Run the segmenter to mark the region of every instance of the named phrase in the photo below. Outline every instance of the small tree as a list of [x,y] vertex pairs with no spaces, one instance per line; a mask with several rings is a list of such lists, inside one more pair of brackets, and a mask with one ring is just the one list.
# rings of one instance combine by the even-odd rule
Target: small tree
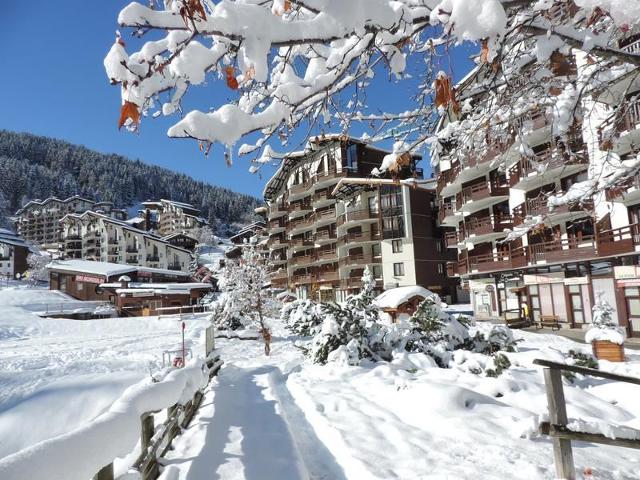
[[341,362],[353,365],[357,364],[364,358],[378,360],[381,354],[379,338],[380,327],[378,323],[378,311],[373,302],[375,295],[375,280],[367,267],[362,278],[363,285],[361,292],[355,295],[350,295],[343,306],[335,304],[323,304],[321,308],[325,318],[320,333],[313,339],[312,354],[315,363],[324,364],[333,359],[339,358]]
[[222,294],[214,313],[218,318],[217,324],[223,328],[236,329],[253,325],[258,327],[265,343],[265,354],[269,356],[270,348],[271,333],[265,318],[276,310],[275,300],[265,288],[269,281],[270,264],[261,254],[257,247],[253,244],[244,244],[243,253],[239,260],[230,262],[224,268],[219,283]]
[[37,253],[28,254],[27,263],[29,267],[27,274],[29,281],[33,284],[40,282],[44,282],[48,280],[48,271],[46,266],[50,263],[51,259],[49,255]]

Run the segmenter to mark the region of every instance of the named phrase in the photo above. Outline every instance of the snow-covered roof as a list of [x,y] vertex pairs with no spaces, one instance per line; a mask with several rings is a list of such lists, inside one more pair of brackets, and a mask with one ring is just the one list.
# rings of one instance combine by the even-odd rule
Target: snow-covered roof
[[374,300],[375,305],[379,308],[383,309],[387,308],[392,309],[398,308],[402,304],[417,296],[425,298],[434,294],[432,292],[421,286],[415,285],[417,286],[406,286],[390,289],[385,291]]
[[29,248],[29,246],[26,241],[17,235],[17,234],[6,229],[0,229],[0,243],[5,244],[22,247]]
[[[192,275],[188,272],[185,272],[174,270],[155,268],[139,266],[136,267],[137,271],[143,271],[145,272],[169,275],[181,276],[188,277]],[[173,247],[176,248],[178,247]]]
[[125,222],[131,225],[137,224],[142,222],[146,220],[145,219],[139,216],[137,216],[126,220],[125,221]]
[[181,236],[189,238],[195,241],[197,241],[197,239],[190,235],[184,232],[175,232],[173,233],[162,237],[163,240],[167,241],[173,238],[179,237]]
[[49,203],[54,202],[67,203],[73,200],[81,200],[95,204],[95,201],[81,197],[80,195],[75,195],[65,199],[60,199],[54,196],[49,197],[44,200],[32,200],[27,203],[15,213],[18,215],[30,207],[34,205],[43,206]]
[[71,259],[69,260],[55,260],[47,265],[47,269],[51,270],[75,272],[79,272],[104,276],[107,277],[115,275],[121,275],[137,271],[138,267],[112,263],[108,262],[101,262],[76,259]]

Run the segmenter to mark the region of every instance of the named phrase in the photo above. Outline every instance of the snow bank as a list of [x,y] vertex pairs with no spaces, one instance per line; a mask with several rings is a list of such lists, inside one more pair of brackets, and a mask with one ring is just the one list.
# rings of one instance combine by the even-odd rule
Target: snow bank
[[170,371],[159,383],[153,383],[149,378],[128,388],[109,410],[87,425],[71,432],[37,444],[0,460],[0,478],[32,480],[36,478],[63,478],[67,480],[85,480],[93,475],[116,458],[125,456],[133,450],[140,437],[140,418],[143,413],[167,408],[177,403],[184,403],[193,396],[197,390],[204,387],[208,381],[208,372],[203,371],[202,358],[191,360],[185,368]]

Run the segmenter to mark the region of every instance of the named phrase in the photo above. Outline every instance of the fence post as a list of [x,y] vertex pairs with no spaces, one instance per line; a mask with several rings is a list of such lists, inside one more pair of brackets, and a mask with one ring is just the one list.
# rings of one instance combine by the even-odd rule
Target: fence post
[[114,480],[114,478],[113,463],[110,463],[102,468],[93,478],[93,480]]
[[206,333],[205,340],[205,346],[206,350],[205,355],[208,356],[215,348],[215,330],[213,325],[211,325],[206,328],[205,333]]
[[151,442],[151,440],[154,434],[155,425],[154,422],[154,415],[146,413],[141,416],[141,454],[146,453]]
[[[568,423],[565,400],[563,389],[561,371],[554,368],[544,368],[544,376],[546,387],[550,424],[564,426]],[[556,478],[564,480],[575,480],[575,470],[573,460],[572,449],[570,440],[556,437],[552,437]]]

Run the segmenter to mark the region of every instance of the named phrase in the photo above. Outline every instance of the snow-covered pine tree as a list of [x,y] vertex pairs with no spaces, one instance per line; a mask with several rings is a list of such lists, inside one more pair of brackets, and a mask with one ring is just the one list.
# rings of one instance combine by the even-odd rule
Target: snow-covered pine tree
[[364,272],[362,279],[363,285],[360,293],[348,297],[343,306],[336,304],[323,304],[321,308],[325,318],[320,333],[314,337],[311,352],[314,362],[324,364],[330,361],[353,365],[359,364],[361,360],[366,358],[375,360],[379,359],[382,352],[379,348],[380,344],[377,340],[380,329],[378,311],[374,304],[375,294],[375,279],[367,267]]
[[35,284],[40,282],[44,282],[48,280],[48,271],[46,267],[51,261],[51,255],[40,253],[30,253],[27,258],[27,263],[29,267],[27,273],[27,277],[30,283]]

